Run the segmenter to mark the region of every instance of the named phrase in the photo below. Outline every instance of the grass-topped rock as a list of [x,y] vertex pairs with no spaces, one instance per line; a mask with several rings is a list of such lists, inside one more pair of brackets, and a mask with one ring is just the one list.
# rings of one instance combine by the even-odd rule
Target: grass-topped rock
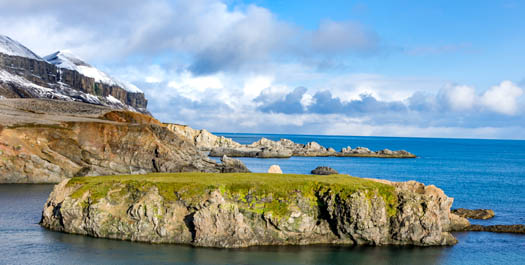
[[174,173],[159,174],[92,177],[79,177],[64,181],[56,186],[44,208],[41,224],[48,229],[97,237],[157,243],[178,243],[212,247],[244,247],[256,245],[355,244],[383,245],[388,244],[415,245],[446,245],[455,243],[455,239],[447,232],[449,224],[449,213],[452,202],[440,189],[415,182],[395,183],[357,178],[345,175],[316,176],[308,175],[245,173],[216,174],[212,173]]

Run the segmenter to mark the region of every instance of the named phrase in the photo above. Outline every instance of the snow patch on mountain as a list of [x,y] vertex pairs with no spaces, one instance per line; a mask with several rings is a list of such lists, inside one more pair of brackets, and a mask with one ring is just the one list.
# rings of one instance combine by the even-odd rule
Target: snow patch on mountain
[[129,92],[134,93],[143,93],[140,89],[131,83],[114,78],[94,67],[88,64],[80,58],[69,51],[65,50],[66,51],[59,51],[44,57],[46,61],[57,66],[58,67],[76,71],[85,76],[93,78],[97,82],[103,83],[109,85],[115,85],[120,87]]
[[116,98],[111,95],[109,95],[105,98],[110,102],[116,104],[122,104],[122,102]]
[[6,54],[12,56],[17,56],[24,57],[37,60],[42,60],[42,58],[41,58],[30,50],[18,42],[6,36],[2,35],[0,35],[0,53]]

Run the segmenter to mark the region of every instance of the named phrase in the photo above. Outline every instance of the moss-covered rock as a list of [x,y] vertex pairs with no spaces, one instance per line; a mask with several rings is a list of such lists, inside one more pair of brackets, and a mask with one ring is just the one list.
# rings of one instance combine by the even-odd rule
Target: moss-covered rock
[[241,173],[222,174],[206,173],[177,173],[96,177],[78,177],[67,180],[56,186],[44,208],[41,224],[49,229],[98,237],[158,243],[179,243],[212,247],[243,247],[256,245],[321,244],[358,244],[381,245],[390,244],[413,245],[445,245],[455,243],[455,239],[446,231],[449,224],[448,215],[452,201],[439,189],[414,182],[398,184],[357,178],[345,175],[316,176],[308,175]]

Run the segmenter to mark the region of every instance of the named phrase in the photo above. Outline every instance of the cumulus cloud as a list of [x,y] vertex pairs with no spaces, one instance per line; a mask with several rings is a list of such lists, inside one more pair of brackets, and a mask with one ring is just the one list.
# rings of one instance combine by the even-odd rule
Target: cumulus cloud
[[447,85],[441,92],[440,96],[444,98],[443,99],[453,111],[461,111],[468,110],[472,109],[476,101],[476,93],[474,88],[470,86],[464,85]]
[[[381,54],[385,41],[371,28],[357,21],[338,21],[326,19],[320,22],[317,28],[307,29],[281,19],[269,10],[254,4],[243,5],[236,1],[204,0],[104,0],[82,1],[60,0],[0,0],[0,32],[18,40],[42,56],[60,49],[69,49],[93,64],[123,79],[131,81],[145,91],[151,112],[162,121],[189,124],[194,127],[220,131],[291,133],[320,133],[365,135],[507,137],[519,131],[514,124],[524,124],[522,87],[507,80],[485,91],[468,85],[444,85],[449,81],[437,79],[349,72],[353,62],[362,55]],[[471,48],[469,44],[421,47],[406,51],[414,55],[432,55],[460,51]]]
[[518,107],[518,98],[523,94],[523,90],[519,87],[513,83],[509,81],[503,81],[498,85],[492,87],[483,94],[481,98],[481,102],[489,109],[496,112],[503,114],[510,115],[516,114]]
[[68,49],[91,61],[117,60],[132,54],[135,57],[161,56],[177,60],[195,75],[204,75],[219,72],[246,70],[251,71],[264,71],[269,62],[285,58],[302,57],[321,58],[340,53],[370,53],[378,48],[379,36],[356,22],[339,22],[327,20],[321,23],[318,29],[308,30],[277,18],[270,10],[254,5],[231,5],[219,0],[186,0],[166,1],[140,0],[90,1],[42,0],[23,0],[14,2],[0,0],[0,29],[6,34],[24,43],[42,56],[60,49]]

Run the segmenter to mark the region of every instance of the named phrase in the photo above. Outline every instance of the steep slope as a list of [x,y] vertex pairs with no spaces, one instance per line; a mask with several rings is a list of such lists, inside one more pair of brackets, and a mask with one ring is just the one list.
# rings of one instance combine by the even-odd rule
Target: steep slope
[[55,183],[74,176],[128,174],[156,172],[202,171],[206,172],[237,171],[228,165],[220,165],[209,159],[195,148],[194,144],[187,141],[167,128],[151,116],[135,112],[116,110],[106,107],[83,103],[38,99],[0,99],[0,183]]
[[30,50],[18,42],[6,36],[0,35],[0,53],[7,54],[5,55],[24,57],[37,60],[42,60],[42,58],[41,58]]
[[88,64],[80,58],[69,51],[58,51],[43,58],[50,63],[55,65],[60,68],[63,68],[79,72],[80,73],[85,76],[93,78],[97,82],[98,82],[112,86],[119,86],[129,92],[134,93],[143,93],[139,88],[128,82],[122,81],[110,76],[96,68]]
[[82,102],[106,106],[113,108],[147,113],[147,100],[141,90],[132,85],[115,79],[82,61],[73,55],[65,56],[59,53],[49,58],[53,63],[57,63],[59,67],[44,60],[19,43],[5,36],[0,36],[0,96],[7,98],[43,98]]

